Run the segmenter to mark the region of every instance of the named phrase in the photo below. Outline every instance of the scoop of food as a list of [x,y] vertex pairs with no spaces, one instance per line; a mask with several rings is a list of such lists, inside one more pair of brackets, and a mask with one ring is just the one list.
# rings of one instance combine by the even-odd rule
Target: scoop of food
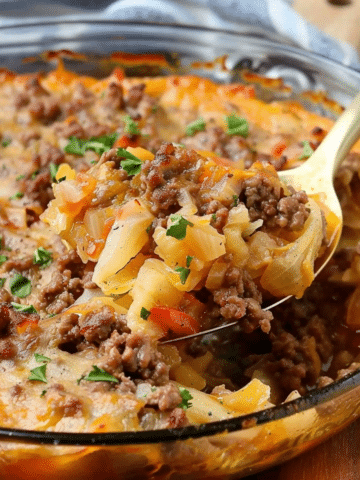
[[[272,166],[256,163],[248,170],[229,167],[215,157],[208,158],[186,148],[166,143],[154,154],[141,148],[114,149],[103,155],[98,163],[85,173],[76,173],[60,165],[56,179],[62,181],[54,185],[54,198],[42,216],[71,247],[76,249],[83,262],[96,262],[93,279],[104,295],[110,297],[127,312],[127,324],[133,332],[145,332],[156,339],[190,335],[236,321],[247,333],[258,327],[269,332],[272,314],[260,308],[264,299],[294,295],[299,298],[314,279],[314,261],[326,251],[333,229],[324,227],[327,217],[332,221],[331,212],[322,208],[322,203],[283,183]],[[119,181],[119,171],[126,175]],[[122,169],[114,167],[119,162]]]

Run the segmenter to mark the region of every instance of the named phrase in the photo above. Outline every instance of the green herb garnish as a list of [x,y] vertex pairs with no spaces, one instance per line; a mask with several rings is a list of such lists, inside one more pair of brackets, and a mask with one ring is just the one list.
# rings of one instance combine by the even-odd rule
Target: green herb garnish
[[182,398],[182,402],[177,406],[185,410],[186,410],[192,406],[192,403],[189,401],[193,399],[193,397],[187,389],[183,388],[179,388],[179,391]]
[[16,177],[16,181],[19,181],[25,178],[25,175],[19,175]]
[[215,213],[211,215],[213,216],[211,218],[213,219],[211,220],[215,222],[217,218],[216,214]]
[[238,195],[234,194],[236,195],[233,195],[233,202],[232,207],[234,207],[238,206],[239,202],[239,198]]
[[54,163],[50,163],[49,165],[50,175],[53,182],[56,182],[56,175],[59,168],[59,165],[55,165]]
[[33,305],[26,305],[20,304],[13,302],[11,302],[11,304],[14,309],[15,310],[21,313],[34,313],[36,314],[37,312]]
[[188,277],[190,273],[190,269],[188,268],[177,266],[174,270],[179,273],[180,279],[181,284],[185,284]]
[[9,200],[20,199],[24,196],[24,193],[22,192],[18,192],[16,193],[10,197],[9,196]]
[[52,253],[48,251],[42,247],[39,247],[39,248],[35,250],[33,258],[33,263],[39,265],[42,269],[47,267],[51,264],[52,260]]
[[34,354],[35,360],[39,363],[47,363],[51,361],[51,359],[50,358],[45,356],[41,354],[36,353]]
[[192,256],[187,256],[186,259],[186,267],[189,268],[192,261],[194,257]]
[[118,156],[125,158],[125,160],[121,161],[121,167],[127,172],[129,176],[136,175],[140,173],[142,164],[143,162],[138,158],[123,148],[118,148],[117,153]]
[[183,240],[186,236],[186,230],[187,226],[192,226],[193,228],[194,224],[190,222],[180,215],[178,214],[177,214],[169,216],[172,223],[167,229],[166,234],[166,236],[171,236],[179,240]]
[[31,179],[34,180],[39,173],[39,170],[34,171],[31,175]]
[[186,130],[186,135],[189,136],[193,136],[196,132],[203,131],[204,131],[206,127],[206,123],[204,119],[201,117],[199,118],[193,122],[187,125]]
[[11,142],[13,140],[9,139],[4,139],[2,142],[2,147],[4,147],[4,148],[8,146]]
[[226,133],[229,135],[239,135],[245,138],[248,136],[249,131],[249,127],[248,123],[245,118],[239,117],[234,113],[230,115],[225,117],[225,121],[227,125],[227,129]]
[[303,141],[303,152],[299,159],[300,160],[307,158],[308,158],[312,155],[314,151],[311,146],[309,142],[310,141]]
[[47,392],[47,390],[43,390],[40,395],[40,397],[43,397]]
[[112,148],[115,142],[118,137],[118,133],[116,132],[111,134],[98,137],[93,137],[89,140],[85,140],[74,137],[69,137],[69,143],[65,146],[64,151],[67,153],[75,155],[82,156],[85,154],[86,150],[92,150],[99,155],[101,155]]
[[143,307],[142,307],[140,312],[140,316],[143,320],[147,320],[151,312],[145,308]]
[[30,369],[30,374],[28,378],[30,380],[40,381],[44,383],[48,383],[47,381],[46,374],[46,370],[47,364],[44,364],[42,365],[31,370]]
[[23,276],[20,274],[15,274],[13,278],[11,279],[9,284],[11,293],[16,296],[20,298],[24,298],[28,296],[31,292],[31,281],[27,278]]
[[4,285],[6,281],[6,279],[4,278],[0,278],[0,287],[1,289]]
[[123,117],[123,120],[125,124],[124,127],[124,132],[133,135],[141,135],[141,131],[140,131],[138,126],[136,122],[128,115],[127,115]]
[[0,266],[6,261],[8,260],[8,257],[4,255],[0,255]]
[[92,381],[99,381],[114,382],[119,383],[119,380],[104,370],[100,368],[95,365],[93,365],[93,370],[88,373],[90,374],[79,379],[79,383],[83,378],[83,380]]

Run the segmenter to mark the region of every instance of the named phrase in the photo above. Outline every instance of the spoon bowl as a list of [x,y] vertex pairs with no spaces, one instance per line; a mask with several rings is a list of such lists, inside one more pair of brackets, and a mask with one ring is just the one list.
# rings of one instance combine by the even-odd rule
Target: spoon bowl
[[[307,161],[298,167],[284,171],[278,172],[278,176],[285,184],[293,186],[297,190],[304,190],[309,196],[321,201],[331,220],[331,235],[325,252],[315,263],[315,277],[324,268],[334,254],[340,239],[342,228],[343,219],[341,206],[334,188],[333,181],[337,169],[351,148],[360,136],[360,93],[358,93],[351,103],[344,111],[320,145]],[[217,327],[190,335],[161,342],[162,344],[171,343],[193,338],[228,328],[238,324],[238,320]],[[265,311],[270,310],[293,296],[289,295],[280,299],[263,309]]]

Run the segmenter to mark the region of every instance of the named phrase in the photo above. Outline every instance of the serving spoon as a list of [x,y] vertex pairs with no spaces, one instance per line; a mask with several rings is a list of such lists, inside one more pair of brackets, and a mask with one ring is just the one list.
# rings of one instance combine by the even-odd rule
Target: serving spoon
[[[279,180],[294,187],[298,190],[303,190],[310,196],[322,194],[322,203],[338,218],[337,228],[335,228],[324,255],[319,259],[321,264],[317,264],[316,276],[321,272],[333,255],[340,239],[342,227],[342,210],[334,188],[333,181],[337,169],[360,135],[360,93],[358,93],[351,103],[340,116],[328,134],[308,160],[298,167],[278,172]],[[235,321],[193,334],[161,342],[163,344],[172,343],[201,336],[237,325],[239,321]],[[270,310],[293,296],[289,295],[266,307],[264,311]]]

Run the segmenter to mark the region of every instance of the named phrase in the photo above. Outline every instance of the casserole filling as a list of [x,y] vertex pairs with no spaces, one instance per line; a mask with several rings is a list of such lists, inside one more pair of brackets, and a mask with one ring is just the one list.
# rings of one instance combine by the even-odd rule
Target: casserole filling
[[[4,70],[1,83],[0,250],[0,292],[1,426],[27,429],[96,432],[168,428],[219,420],[263,409],[333,381],[358,366],[358,274],[356,189],[360,156],[356,146],[337,174],[337,188],[344,206],[345,232],[339,252],[322,277],[314,282],[314,262],[324,253],[337,222],[318,199],[280,183],[276,171],[299,164],[312,154],[333,123],[306,110],[298,103],[287,101],[262,102],[251,85],[221,85],[191,76],[126,78],[119,69],[102,81],[65,71],[60,60],[58,68],[47,75],[17,76]],[[170,345],[160,341],[194,333],[237,320],[235,328]],[[263,303],[288,295],[297,297],[271,312],[263,310]]]

